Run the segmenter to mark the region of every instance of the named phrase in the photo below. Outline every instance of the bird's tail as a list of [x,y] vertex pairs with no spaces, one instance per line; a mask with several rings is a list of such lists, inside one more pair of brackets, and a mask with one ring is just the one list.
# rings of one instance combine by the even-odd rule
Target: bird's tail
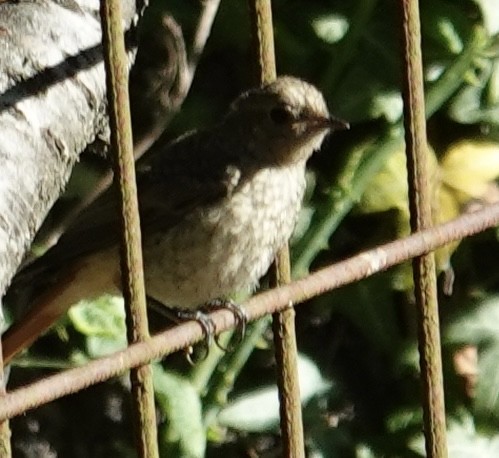
[[24,316],[10,327],[2,336],[2,343],[4,364],[9,363],[15,355],[32,344],[39,336],[45,332],[73,305],[83,299],[91,299],[107,293],[114,294],[119,294],[119,262],[117,256],[117,250],[107,250],[102,252],[95,253],[80,260],[59,274],[57,281],[53,283],[34,300],[30,309]]

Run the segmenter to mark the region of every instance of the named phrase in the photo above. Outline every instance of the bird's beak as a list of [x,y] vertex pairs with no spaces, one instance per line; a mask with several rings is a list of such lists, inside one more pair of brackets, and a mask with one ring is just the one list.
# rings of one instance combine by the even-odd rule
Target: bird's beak
[[324,129],[328,129],[332,131],[342,130],[349,129],[349,123],[334,117],[330,116],[331,117],[318,117],[308,118],[307,121],[313,128]]
[[349,129],[350,126],[349,123],[340,119],[331,116],[326,120],[328,121],[328,125],[330,129],[335,131]]

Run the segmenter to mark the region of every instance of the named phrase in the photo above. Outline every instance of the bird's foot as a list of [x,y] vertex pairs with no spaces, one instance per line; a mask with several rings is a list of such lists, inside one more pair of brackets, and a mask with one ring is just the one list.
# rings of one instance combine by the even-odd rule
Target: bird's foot
[[[177,322],[193,320],[197,322],[201,327],[203,331],[204,338],[202,342],[202,347],[201,356],[197,356],[195,360],[205,360],[209,352],[209,349],[213,341],[213,337],[216,329],[213,320],[201,310],[196,310],[174,309],[176,314]],[[195,362],[192,357],[194,350],[192,346],[189,346],[186,350],[186,356],[190,364],[194,366]],[[217,342],[217,338],[215,336],[215,342]]]
[[232,312],[236,320],[236,334],[237,338],[234,342],[230,341],[228,345],[224,346],[220,343],[218,334],[215,337],[215,344],[223,351],[230,351],[241,342],[245,335],[248,318],[246,312],[239,304],[227,299],[215,299],[207,302],[202,308],[205,312],[223,309],[226,309]]
[[[222,351],[230,351],[241,342],[245,334],[247,321],[247,316],[245,310],[239,305],[230,300],[224,299],[217,299],[211,300],[201,306],[197,309],[186,309],[175,307],[167,307],[152,297],[148,297],[148,305],[152,307],[161,314],[165,316],[176,323],[193,320],[197,322],[203,330],[204,338],[202,345],[201,356],[197,356],[195,360],[202,360],[206,358],[213,340]],[[207,313],[221,309],[226,309],[232,312],[236,320],[236,329],[237,333],[235,342],[230,341],[228,345],[224,346],[216,335],[216,325]],[[191,345],[186,351],[188,361],[192,364],[194,364],[192,356],[195,353]]]
[[[168,319],[177,324],[187,321],[196,321],[202,329],[204,338],[200,346],[201,346],[200,356],[195,357],[195,361],[204,360],[208,354],[211,345],[213,341],[213,337],[215,332],[215,325],[209,316],[205,314],[202,310],[190,309],[186,309],[175,307],[166,306],[159,301],[149,296],[147,298],[149,306]],[[194,365],[193,355],[195,353],[192,345],[186,348],[186,356],[190,364]]]

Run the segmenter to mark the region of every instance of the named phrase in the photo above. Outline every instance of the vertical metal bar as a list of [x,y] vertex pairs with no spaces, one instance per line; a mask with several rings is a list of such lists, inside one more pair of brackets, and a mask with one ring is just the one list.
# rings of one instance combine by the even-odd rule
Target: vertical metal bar
[[[105,61],[112,147],[114,155],[113,163],[115,178],[120,194],[120,211],[122,227],[121,252],[121,265],[123,292],[127,314],[127,331],[129,343],[143,341],[149,339],[142,260],[141,241],[131,126],[128,90],[128,66],[122,27],[121,5],[119,0],[101,0],[101,15],[103,35],[104,61]],[[151,365],[146,365],[130,371],[131,386],[133,405],[137,452],[140,457],[149,458],[158,457],[157,436]]]
[[[277,368],[277,379],[280,403],[280,419],[283,448],[283,456],[298,458],[305,456],[302,416],[297,361],[297,351],[295,327],[295,311],[291,304],[287,310],[273,315],[273,325],[275,352]],[[255,67],[255,80],[260,84],[270,82],[276,78],[276,73],[271,0],[249,0]],[[273,268],[273,276],[272,287],[291,282],[290,269],[289,247],[285,246],[278,252]]]
[[[424,98],[419,7],[417,0],[401,0],[401,14],[404,72],[404,119],[409,191],[409,202],[411,217],[411,230],[415,232],[433,226],[431,207],[432,190],[429,171]],[[434,253],[413,259],[413,270],[416,304],[418,311],[418,331],[423,399],[423,415],[427,457],[442,458],[447,456],[446,429],[440,336],[435,263]]]

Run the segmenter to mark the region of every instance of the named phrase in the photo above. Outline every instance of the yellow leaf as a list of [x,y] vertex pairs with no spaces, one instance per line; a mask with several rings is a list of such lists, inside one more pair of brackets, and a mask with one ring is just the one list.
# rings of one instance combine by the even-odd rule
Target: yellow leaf
[[[455,195],[445,186],[439,186],[434,202],[433,211],[433,220],[435,225],[449,221],[459,215],[460,211],[459,202],[455,199]],[[450,258],[452,254],[458,246],[460,242],[454,242],[438,248],[435,253],[435,256],[437,271],[444,271],[450,267]]]
[[462,141],[450,147],[445,154],[441,162],[441,179],[443,183],[454,190],[455,194],[455,198],[459,201],[460,205],[465,205],[472,199],[484,199],[490,187],[490,182],[499,176],[499,143],[476,141]]
[[[406,162],[405,150],[402,148],[390,156],[381,170],[373,178],[367,188],[359,203],[359,207],[363,213],[369,213],[380,212],[392,209],[397,209],[402,212],[407,220],[409,219],[408,204],[408,192]],[[430,171],[430,185],[434,190],[436,185],[438,166],[435,154],[432,148],[428,146],[428,155]]]

